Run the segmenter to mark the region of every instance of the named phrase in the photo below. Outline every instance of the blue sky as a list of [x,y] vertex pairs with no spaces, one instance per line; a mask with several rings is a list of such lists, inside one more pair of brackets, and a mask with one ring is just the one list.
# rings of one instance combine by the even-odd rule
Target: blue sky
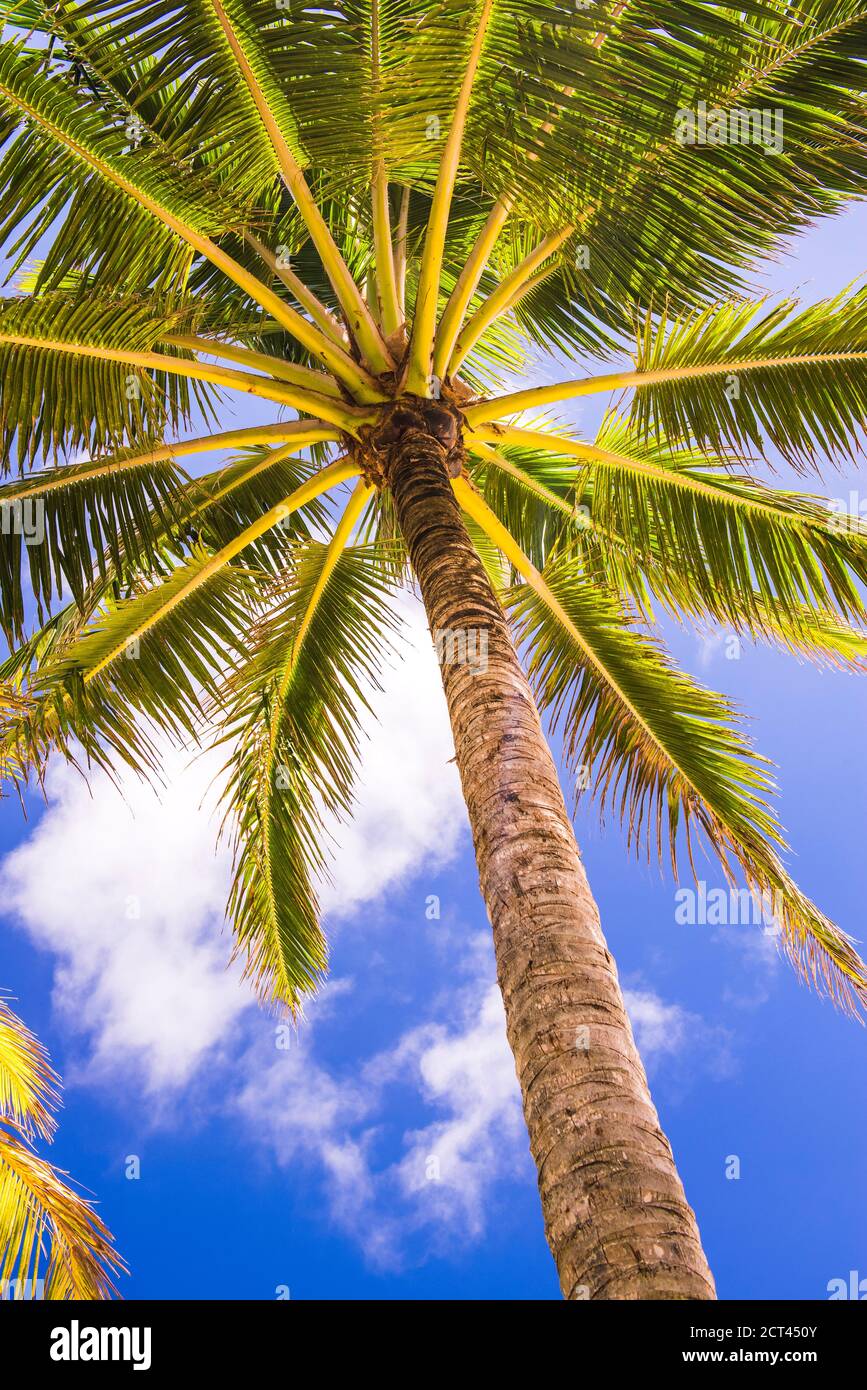
[[[132,1273],[121,1284],[126,1298],[296,1298],[557,1298],[557,1281],[547,1248],[493,976],[492,957],[433,655],[418,610],[407,603],[407,659],[387,676],[365,757],[358,817],[340,836],[334,885],[325,892],[333,981],[296,1034],[260,1012],[230,969],[222,915],[228,860],[215,852],[208,765],[170,757],[162,797],[126,784],[126,801],[100,777],[89,787],[61,768],[52,775],[47,808],[34,801],[26,824],[12,800],[0,806],[0,979],[65,1076],[65,1104],[52,1157],[94,1193]],[[867,1222],[861,1189],[867,1154],[863,1075],[867,1034],[801,985],[759,927],[678,926],[671,876],[627,858],[620,829],[581,807],[576,828],[661,1113],[723,1298],[824,1298],[830,1279],[867,1272]],[[864,940],[865,697],[853,678],[746,645],[730,660],[724,642],[668,629],[676,656],[747,709],[755,740],[779,766],[782,817],[797,855],[791,861],[797,881],[849,933]],[[760,282],[811,299],[835,292],[863,270],[867,215],[862,207],[814,230]],[[867,485],[863,470],[805,486],[840,497]],[[711,888],[723,880],[710,861],[702,872]]]

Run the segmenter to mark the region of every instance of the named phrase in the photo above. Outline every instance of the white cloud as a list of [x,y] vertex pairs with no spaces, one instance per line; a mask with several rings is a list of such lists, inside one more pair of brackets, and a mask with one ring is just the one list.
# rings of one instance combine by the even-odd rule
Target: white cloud
[[212,769],[171,752],[166,759],[167,786],[161,798],[133,777],[123,779],[123,798],[104,776],[93,777],[92,794],[80,776],[63,765],[53,771],[48,781],[49,807],[29,836],[2,864],[2,893],[6,910],[18,917],[34,944],[56,955],[55,1002],[74,1030],[89,1037],[89,1055],[83,1071],[91,1081],[133,1062],[150,1092],[185,1083],[222,1040],[250,999],[227,966],[231,947],[220,931],[228,873],[226,854],[215,854],[215,822],[202,805]]
[[663,1063],[668,1063],[665,1076],[667,1100],[671,1099],[694,1081],[701,1071],[720,1079],[729,1076],[735,1067],[731,1053],[731,1036],[725,1028],[708,1024],[700,1015],[686,1010],[679,1004],[666,1002],[654,991],[645,987],[639,980],[623,989],[624,999],[638,1050],[648,1071],[655,1074]]
[[[478,939],[470,938],[467,957],[475,978],[445,1001],[446,1017],[408,1030],[391,1048],[337,1076],[318,1061],[313,1040],[322,1022],[322,1003],[316,1004],[302,1031],[284,1049],[267,1055],[261,1045],[245,1064],[246,1084],[228,1103],[279,1165],[293,1171],[306,1162],[320,1177],[330,1221],[359,1242],[371,1263],[393,1267],[404,1263],[412,1237],[423,1233],[421,1256],[479,1238],[485,1230],[492,1189],[505,1178],[530,1167],[513,1058],[507,1045],[502,1001],[493,978],[492,949],[488,940],[480,973]],[[410,1086],[436,1115],[427,1126],[396,1135],[389,1124],[391,1088]],[[376,1161],[384,1143],[389,1155]]]
[[370,1104],[358,1082],[339,1080],[314,1060],[312,1045],[315,1029],[328,1014],[330,1005],[350,988],[348,981],[332,981],[309,1007],[304,1022],[297,1029],[279,1024],[266,1033],[268,1043],[259,1038],[247,1056],[243,1069],[246,1079],[230,1100],[230,1107],[249,1119],[255,1131],[269,1142],[280,1165],[288,1165],[299,1157],[337,1144],[338,1137],[346,1133],[368,1114]]
[[752,1010],[763,1006],[771,996],[771,985],[783,961],[780,940],[772,931],[749,925],[725,928],[711,937],[713,943],[722,945],[741,958],[743,969],[738,968],[736,981],[725,986],[722,996],[723,1004],[740,1009]]
[[645,1063],[667,1054],[673,1054],[682,1050],[688,1039],[689,1025],[702,1022],[676,1004],[667,1004],[656,994],[649,990],[624,989],[624,998],[638,1049]]
[[334,885],[322,888],[323,909],[330,914],[343,916],[424,868],[438,868],[453,857],[468,826],[457,770],[453,762],[454,748],[434,650],[420,603],[406,596],[399,605],[408,641],[383,674],[383,690],[371,701],[378,721],[368,723],[369,740],[364,745],[362,774],[353,821],[338,828]]
[[[35,944],[56,954],[55,1002],[73,1029],[87,1038],[88,1055],[78,1075],[91,1081],[134,1064],[149,1092],[185,1084],[206,1061],[212,1064],[252,998],[228,964],[232,946],[223,916],[230,870],[227,848],[215,850],[219,821],[211,779],[223,759],[192,758],[165,750],[165,785],[160,795],[131,775],[120,774],[121,793],[104,774],[95,773],[89,786],[66,765],[57,765],[48,778],[48,807],[26,839],[3,861],[0,884],[6,912],[16,916]],[[453,749],[437,667],[419,603],[407,597],[400,602],[408,633],[403,661],[390,666],[372,703],[379,722],[369,721],[370,738],[363,749],[357,816],[351,823],[335,827],[334,883],[323,889],[323,908],[330,917],[344,916],[357,904],[369,902],[426,867],[439,865],[456,852],[466,821],[456,770],[449,763]]]
[[326,1211],[337,1227],[359,1240],[373,1263],[394,1263],[397,1257],[394,1239],[385,1222],[380,1230],[372,1214],[376,1203],[375,1180],[368,1161],[368,1126],[380,1096],[362,1083],[357,1069],[347,1077],[339,1077],[317,1061],[313,1037],[338,989],[329,984],[310,1009],[300,1030],[282,1034],[279,1047],[256,1043],[244,1057],[237,1070],[244,1079],[227,1097],[226,1110],[233,1122],[240,1117],[251,1140],[266,1149],[274,1163],[297,1176],[302,1168],[324,1191]]
[[404,1064],[417,1078],[427,1104],[444,1112],[443,1118],[405,1136],[409,1148],[398,1169],[401,1189],[418,1200],[420,1219],[454,1227],[459,1224],[467,1236],[477,1236],[484,1230],[488,1191],[495,1182],[516,1169],[527,1148],[514,1060],[506,1039],[504,1010],[498,986],[494,982],[464,1001],[463,1022],[457,1029],[439,1024],[417,1031],[399,1045]]

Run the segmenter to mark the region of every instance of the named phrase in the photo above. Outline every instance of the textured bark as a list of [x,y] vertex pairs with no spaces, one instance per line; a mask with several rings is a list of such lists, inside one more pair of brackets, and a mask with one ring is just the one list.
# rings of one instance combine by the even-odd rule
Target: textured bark
[[473,834],[482,891],[493,929],[497,969],[540,1189],[547,1236],[567,1299],[714,1299],[714,1285],[667,1140],[660,1128],[557,776],[529,685],[519,664],[504,617],[465,528],[447,476],[460,463],[459,435],[450,424],[448,407],[418,406],[395,415],[376,444],[433,633],[487,634],[487,662],[463,659],[460,639],[442,651],[441,669],[463,789]]

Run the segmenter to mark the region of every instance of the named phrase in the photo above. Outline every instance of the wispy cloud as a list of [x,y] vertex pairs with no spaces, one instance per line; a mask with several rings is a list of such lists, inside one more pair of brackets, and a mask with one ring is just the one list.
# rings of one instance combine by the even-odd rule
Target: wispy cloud
[[[48,777],[48,807],[23,843],[3,861],[0,882],[5,909],[38,945],[56,955],[54,1002],[72,1029],[89,1040],[83,1075],[92,1080],[134,1066],[149,1093],[186,1083],[207,1057],[210,1063],[252,998],[228,964],[232,946],[223,919],[231,866],[225,846],[216,849],[219,816],[213,779],[222,759],[191,758],[167,747],[164,753],[165,785],[158,794],[133,776],[121,774],[119,791],[105,775],[95,773],[89,786],[72,769],[60,764]],[[467,824],[456,773],[450,762],[453,747],[433,651],[418,604],[408,598],[401,603],[408,637],[403,662],[388,668],[373,702],[377,720],[368,720],[356,815],[351,823],[331,826],[334,872],[321,895],[328,924],[377,899],[425,868],[440,866],[456,853]]]
[[210,773],[201,763],[190,768],[180,755],[169,753],[166,759],[167,786],[162,798],[132,777],[123,780],[123,798],[105,777],[94,777],[91,792],[75,772],[61,766],[48,778],[49,807],[27,839],[3,861],[2,892],[6,912],[15,915],[33,942],[55,955],[54,1002],[72,1031],[87,1040],[81,1079],[96,1080],[132,1067],[152,1095],[186,1083],[227,1034],[250,999],[228,967],[229,942],[220,932],[228,878],[227,857],[214,851],[215,824],[202,805]]
[[[277,1164],[298,1173],[299,1164],[318,1185],[329,1220],[359,1243],[372,1264],[393,1268],[479,1239],[486,1229],[492,1192],[503,1179],[522,1173],[530,1181],[529,1160],[513,1059],[507,1044],[502,1003],[495,983],[491,946],[483,954],[472,939],[468,950],[474,973],[464,986],[450,996],[443,1015],[404,1032],[390,1047],[368,1059],[328,1069],[317,1056],[316,1035],[328,1024],[329,992],[315,1005],[303,1030],[266,1056],[262,1044],[244,1066],[248,1081],[227,1104],[243,1117],[248,1133],[268,1149]],[[401,1095],[409,1089],[433,1116],[426,1125],[407,1130],[400,1127]]]
[[417,1219],[426,1224],[474,1238],[485,1230],[488,1192],[496,1182],[523,1169],[529,1174],[528,1151],[514,1061],[507,1044],[502,1000],[496,983],[489,983],[463,997],[463,1019],[452,1029],[438,1023],[418,1030],[401,1040],[396,1050],[406,1074],[414,1079],[429,1106],[440,1113],[440,1117],[405,1136],[407,1151],[397,1167],[401,1191],[418,1202]]
[[408,642],[402,647],[402,660],[393,660],[383,674],[382,690],[372,701],[377,719],[367,724],[361,780],[353,819],[335,830],[336,848],[333,885],[322,888],[323,909],[332,917],[348,915],[361,905],[378,899],[384,891],[425,869],[436,869],[452,860],[469,828],[454,760],[454,748],[434,650],[419,603],[407,596],[399,604]]
[[668,1098],[695,1081],[702,1074],[723,1078],[730,1075],[734,1067],[730,1033],[724,1028],[710,1025],[699,1015],[674,1002],[667,1002],[639,979],[634,979],[629,987],[624,987],[624,998],[637,1046],[647,1070],[653,1078],[666,1062],[676,1064],[668,1067],[666,1075]]

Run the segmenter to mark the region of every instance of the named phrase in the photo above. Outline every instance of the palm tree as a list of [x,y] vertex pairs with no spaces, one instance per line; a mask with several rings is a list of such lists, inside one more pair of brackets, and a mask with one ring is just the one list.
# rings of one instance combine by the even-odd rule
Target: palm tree
[[[3,445],[9,473],[0,593],[11,653],[0,674],[23,708],[5,721],[6,760],[39,771],[51,748],[83,761],[153,770],[163,734],[222,744],[236,870],[228,909],[238,955],[264,1004],[296,1012],[327,969],[314,885],[327,866],[324,818],[349,813],[366,694],[395,635],[394,589],[415,577],[438,654],[550,1244],[567,1299],[714,1298],[696,1223],[654,1108],[540,717],[562,738],[566,769],[625,821],[631,845],[690,859],[700,843],[716,853],[728,878],[773,901],[783,944],[799,971],[849,1009],[865,1001],[867,976],[851,942],[790,880],[766,762],[751,749],[732,706],[673,665],[655,628],[657,610],[696,625],[715,623],[821,661],[859,668],[867,655],[867,535],[816,498],[762,480],[768,445],[801,474],[855,451],[867,393],[867,294],[854,288],[814,308],[749,300],[743,273],[788,236],[865,188],[864,0],[578,4],[541,0],[338,0],[319,10],[296,0],[4,0],[13,27],[0,56],[0,229],[19,288],[2,303]],[[770,116],[785,133],[782,152],[740,139],[684,144],[684,121],[704,103],[732,123]],[[592,443],[542,409],[587,395],[618,396]],[[612,372],[525,386],[534,352],[552,381],[563,361],[611,358]],[[235,428],[219,412],[237,392],[256,398],[261,423]],[[221,449],[221,467],[190,479],[179,460]],[[37,609],[36,630],[25,635],[24,568]]]
[[111,1275],[122,1267],[112,1247],[112,1237],[90,1204],[63,1180],[58,1171],[34,1152],[33,1141],[37,1136],[50,1141],[55,1127],[53,1113],[58,1101],[57,1078],[40,1043],[0,996],[0,1298],[105,1299],[115,1292]]

